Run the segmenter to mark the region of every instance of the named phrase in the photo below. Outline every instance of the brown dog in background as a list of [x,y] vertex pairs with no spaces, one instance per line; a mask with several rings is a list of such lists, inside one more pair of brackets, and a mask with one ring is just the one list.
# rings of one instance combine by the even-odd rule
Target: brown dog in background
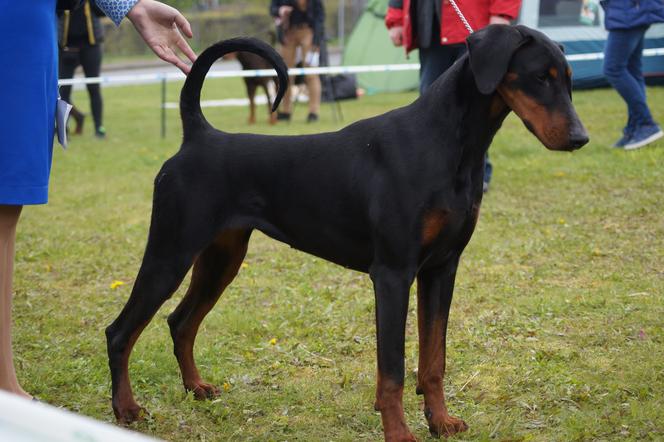
[[[275,77],[243,77],[245,83],[249,102],[250,113],[248,121],[249,124],[255,124],[256,120],[256,110],[255,99],[256,91],[260,85],[263,89],[267,98],[268,120],[269,124],[276,124],[276,113],[272,113],[272,100],[270,96],[269,85],[270,83],[274,84]],[[273,67],[263,58],[255,54],[247,52],[238,52],[234,55],[241,65],[243,70],[266,69],[273,69]]]

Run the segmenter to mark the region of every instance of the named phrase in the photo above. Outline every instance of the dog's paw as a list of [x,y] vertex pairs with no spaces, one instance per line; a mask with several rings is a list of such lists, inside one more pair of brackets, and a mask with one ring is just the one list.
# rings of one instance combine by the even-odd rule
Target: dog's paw
[[140,421],[146,418],[149,414],[146,409],[140,406],[134,402],[133,404],[125,406],[113,406],[114,413],[117,420],[118,424],[123,425],[128,425],[134,422]]
[[185,390],[193,392],[195,398],[199,400],[211,399],[216,397],[220,395],[220,389],[214,385],[201,381],[195,382],[189,382],[185,384]]
[[425,408],[425,413],[429,426],[429,430],[432,436],[437,437],[443,436],[444,437],[448,437],[458,433],[466,431],[468,429],[468,425],[463,420],[446,414],[439,417],[433,416],[429,410]]
[[414,436],[410,431],[406,429],[407,430],[396,433],[391,433],[385,434],[385,442],[417,442],[417,440]]

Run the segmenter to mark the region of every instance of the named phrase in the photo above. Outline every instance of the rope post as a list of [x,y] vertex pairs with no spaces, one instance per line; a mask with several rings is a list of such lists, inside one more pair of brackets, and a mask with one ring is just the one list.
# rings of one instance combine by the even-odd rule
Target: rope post
[[163,140],[166,136],[166,87],[167,83],[165,74],[161,79],[161,137]]

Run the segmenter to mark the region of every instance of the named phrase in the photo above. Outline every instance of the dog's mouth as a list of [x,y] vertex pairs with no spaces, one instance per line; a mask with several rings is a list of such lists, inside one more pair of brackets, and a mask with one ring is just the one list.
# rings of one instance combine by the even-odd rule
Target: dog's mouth
[[550,108],[539,103],[519,89],[504,87],[499,87],[498,91],[505,102],[517,115],[524,123],[528,130],[532,133],[550,150],[563,151],[570,151],[577,150],[589,142],[588,134],[571,104],[572,103],[562,104],[555,108]]
[[557,151],[571,151],[578,150],[589,142],[589,138],[585,129],[582,124],[578,120],[570,122],[566,121],[562,124],[540,125],[534,125],[527,119],[522,119],[526,128],[538,138],[538,139],[547,149]]

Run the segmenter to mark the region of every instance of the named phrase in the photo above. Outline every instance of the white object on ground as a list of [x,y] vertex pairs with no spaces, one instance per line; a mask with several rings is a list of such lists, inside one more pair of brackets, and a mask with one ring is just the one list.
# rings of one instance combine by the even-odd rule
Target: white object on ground
[[39,402],[28,400],[0,390],[0,441],[15,442],[115,442],[156,442],[157,440],[132,431],[127,430]]

